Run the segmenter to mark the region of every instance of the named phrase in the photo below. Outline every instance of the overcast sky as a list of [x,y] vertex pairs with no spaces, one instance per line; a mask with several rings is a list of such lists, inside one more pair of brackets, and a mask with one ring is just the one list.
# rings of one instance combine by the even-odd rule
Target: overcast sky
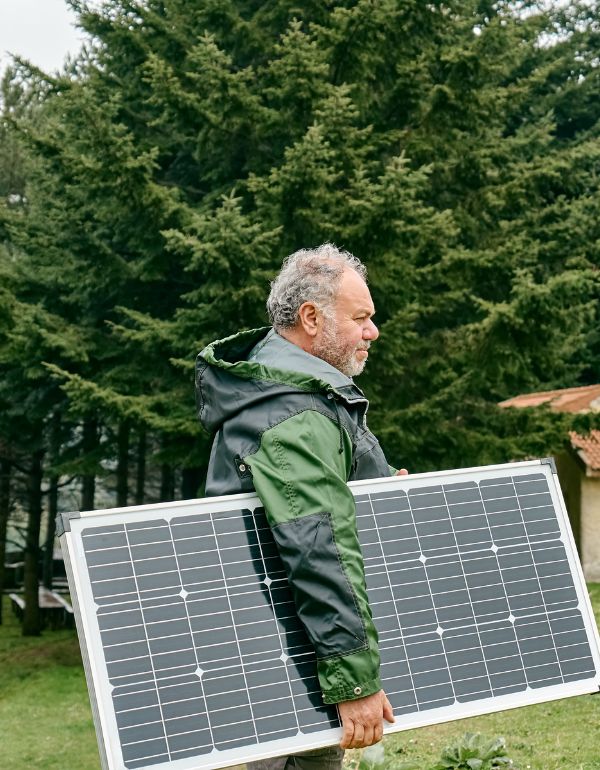
[[8,54],[19,54],[44,70],[53,71],[61,67],[67,54],[77,52],[81,44],[82,35],[73,25],[75,17],[64,0],[0,0],[0,69],[4,70],[10,59]]

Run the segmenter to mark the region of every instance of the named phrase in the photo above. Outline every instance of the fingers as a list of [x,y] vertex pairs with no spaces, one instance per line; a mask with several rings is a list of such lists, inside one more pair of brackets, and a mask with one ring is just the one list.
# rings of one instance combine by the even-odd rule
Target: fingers
[[343,749],[355,749],[364,748],[373,744],[381,740],[383,733],[382,725],[375,726],[373,725],[365,725],[348,719],[344,726],[344,731],[342,740],[339,745]]
[[384,693],[383,710],[383,718],[389,723],[394,723],[395,719],[392,707],[390,702]]
[[363,724],[355,722],[354,725],[354,733],[351,748],[361,748],[365,746],[365,727]]
[[371,743],[376,743],[382,740],[383,736],[383,723],[379,723],[376,727],[374,734],[373,742]]
[[340,748],[345,749],[351,748],[354,736],[354,722],[350,719],[345,719],[342,724],[343,728],[343,732],[342,739],[340,742]]
[[400,476],[409,475],[409,473],[407,469],[403,468],[399,470],[398,470],[395,475]]
[[364,748],[380,741],[383,735],[383,719],[389,722],[393,722],[394,718],[391,705],[384,692],[380,691],[372,695],[352,701],[347,701],[337,704],[343,728],[343,733],[340,747],[344,749],[351,748]]

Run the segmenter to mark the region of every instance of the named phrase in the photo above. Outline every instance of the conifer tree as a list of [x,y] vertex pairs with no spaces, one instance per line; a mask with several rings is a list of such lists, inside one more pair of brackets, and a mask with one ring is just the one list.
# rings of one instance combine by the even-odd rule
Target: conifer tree
[[[310,2],[265,4],[195,0],[69,0],[93,42],[79,61],[57,78],[28,77],[40,104],[36,117],[18,122],[31,159],[26,211],[3,226],[3,236],[19,256],[14,289],[18,301],[40,309],[64,328],[64,349],[46,345],[37,356],[64,412],[76,427],[74,441],[82,447],[78,469],[89,479],[102,456],[116,460],[120,424],[147,438],[151,464],[162,467],[163,496],[171,495],[174,468],[184,469],[186,493],[193,492],[207,460],[210,438],[200,435],[193,408],[193,358],[210,340],[265,323],[264,302],[269,283],[287,252],[329,240],[358,254],[368,265],[382,338],[361,382],[373,402],[369,420],[392,461],[419,470],[476,464],[552,452],[564,441],[565,420],[546,412],[516,414],[497,408],[497,402],[518,392],[588,382],[597,375],[598,203],[597,7],[573,2],[568,9],[541,12],[536,2],[405,2],[357,0],[329,5]],[[104,436],[102,452],[83,441],[82,434]]]

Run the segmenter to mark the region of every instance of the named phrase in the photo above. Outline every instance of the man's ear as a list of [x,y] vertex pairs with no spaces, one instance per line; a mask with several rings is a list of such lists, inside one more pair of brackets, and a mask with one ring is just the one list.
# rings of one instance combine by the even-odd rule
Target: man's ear
[[316,336],[318,330],[318,326],[320,322],[320,314],[314,303],[310,302],[305,302],[300,307],[298,313],[300,323],[304,331],[308,336],[312,337]]

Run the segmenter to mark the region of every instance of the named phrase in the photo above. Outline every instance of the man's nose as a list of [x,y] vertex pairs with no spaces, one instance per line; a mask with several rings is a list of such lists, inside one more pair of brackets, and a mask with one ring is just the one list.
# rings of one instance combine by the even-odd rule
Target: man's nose
[[373,341],[377,339],[379,335],[379,331],[377,327],[371,319],[369,319],[363,330],[363,338],[367,340],[371,340]]

